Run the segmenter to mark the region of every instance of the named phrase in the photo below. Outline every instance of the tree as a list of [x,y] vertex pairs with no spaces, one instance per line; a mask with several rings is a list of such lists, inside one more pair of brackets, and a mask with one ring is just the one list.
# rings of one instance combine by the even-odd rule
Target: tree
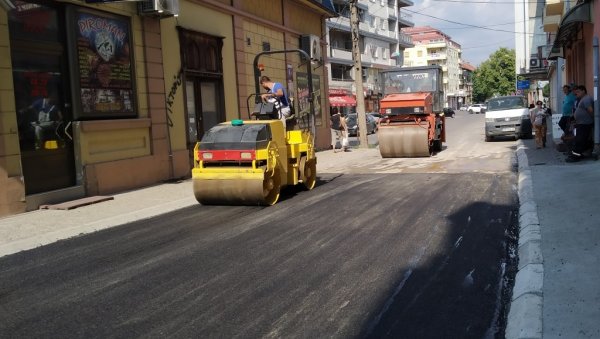
[[550,97],[550,85],[549,83],[545,85],[542,90],[543,96],[547,98]]
[[473,97],[476,102],[483,102],[494,96],[512,94],[515,90],[516,73],[515,64],[515,53],[514,49],[509,49],[502,47],[495,52],[475,70],[473,82]]

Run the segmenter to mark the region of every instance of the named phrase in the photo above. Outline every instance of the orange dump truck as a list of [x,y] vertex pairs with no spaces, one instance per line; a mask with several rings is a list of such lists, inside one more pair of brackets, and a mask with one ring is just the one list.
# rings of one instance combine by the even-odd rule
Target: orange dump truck
[[424,66],[422,67],[410,67],[387,71],[381,73],[381,82],[384,86],[384,95],[380,103],[380,112],[382,116],[379,122],[378,135],[380,153],[383,158],[429,156],[436,152],[441,151],[443,142],[445,142],[445,119],[443,113],[442,70],[440,66]]

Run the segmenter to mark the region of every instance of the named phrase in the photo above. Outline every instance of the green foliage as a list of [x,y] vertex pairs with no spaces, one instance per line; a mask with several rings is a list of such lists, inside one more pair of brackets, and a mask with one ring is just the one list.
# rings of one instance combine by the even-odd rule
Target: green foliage
[[547,84],[543,87],[542,92],[544,97],[549,98],[550,96],[550,85],[549,83]]
[[503,47],[494,52],[490,57],[479,66],[474,73],[473,88],[473,98],[474,102],[483,102],[494,96],[507,95],[515,92],[516,75],[515,64],[515,53],[514,49],[508,49]]

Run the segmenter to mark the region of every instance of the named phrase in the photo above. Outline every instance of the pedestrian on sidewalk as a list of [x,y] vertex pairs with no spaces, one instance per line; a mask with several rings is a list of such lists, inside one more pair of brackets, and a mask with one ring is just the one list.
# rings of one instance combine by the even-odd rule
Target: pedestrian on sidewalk
[[532,122],[535,132],[535,136],[536,148],[540,149],[545,146],[546,139],[547,127],[546,121],[547,115],[546,110],[543,106],[543,101],[536,101],[536,107],[530,110],[530,118]]
[[563,132],[563,137],[560,138],[563,140],[571,135],[571,122],[573,118],[574,105],[576,98],[572,86],[568,85],[563,85],[563,92],[565,96],[563,100],[562,109],[562,114],[558,124]]
[[348,131],[346,121],[346,119],[342,116],[337,107],[333,107],[331,111],[331,115],[330,119],[331,125],[331,143],[334,154],[336,151],[337,143],[339,142],[341,146],[341,151],[347,151],[348,147]]
[[575,127],[573,149],[565,161],[568,162],[576,162],[580,160],[584,157],[584,152],[592,146],[591,137],[593,129],[594,119],[594,107],[593,109],[594,99],[588,95],[585,86],[581,85],[576,87],[575,94],[578,100],[574,111]]

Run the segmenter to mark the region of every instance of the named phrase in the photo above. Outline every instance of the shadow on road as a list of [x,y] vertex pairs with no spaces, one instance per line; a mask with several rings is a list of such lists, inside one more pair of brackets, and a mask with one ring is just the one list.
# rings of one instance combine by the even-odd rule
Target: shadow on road
[[[447,217],[451,224],[449,232],[431,259],[411,258],[415,265],[396,272],[397,278],[394,284],[390,285],[386,293],[379,296],[379,310],[369,321],[364,323],[360,337],[381,338],[503,338],[518,261],[516,257],[518,212],[513,205],[499,205],[486,202],[477,202],[463,208]],[[424,252],[435,250],[423,248]]]

